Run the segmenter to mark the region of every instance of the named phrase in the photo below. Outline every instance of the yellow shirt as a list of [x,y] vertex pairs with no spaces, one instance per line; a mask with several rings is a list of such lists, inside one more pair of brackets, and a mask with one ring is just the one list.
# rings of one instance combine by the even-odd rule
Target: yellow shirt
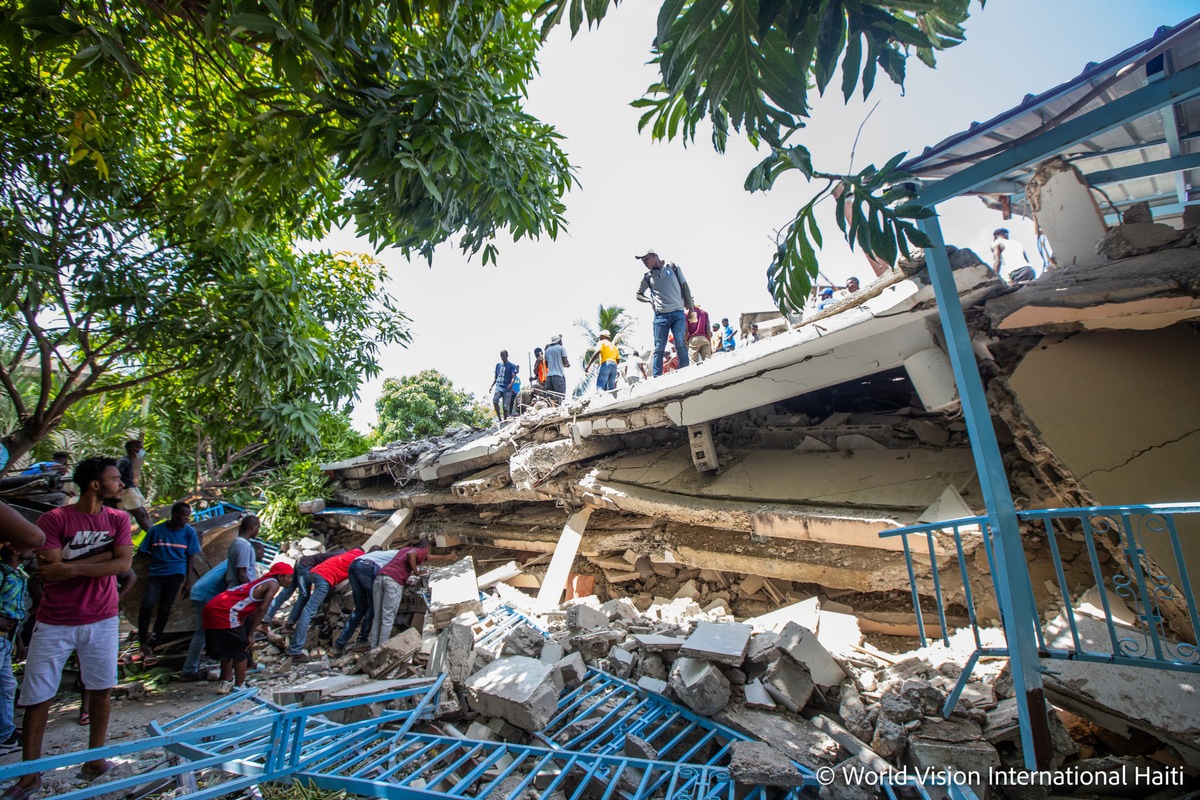
[[599,344],[600,362],[602,364],[610,361],[615,362],[619,362],[619,353],[617,347],[608,340],[601,340]]

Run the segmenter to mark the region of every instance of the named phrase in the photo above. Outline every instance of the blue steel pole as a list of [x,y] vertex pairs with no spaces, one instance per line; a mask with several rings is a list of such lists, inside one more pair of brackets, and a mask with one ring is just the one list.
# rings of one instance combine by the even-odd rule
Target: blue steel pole
[[996,569],[993,578],[1007,642],[1017,704],[1025,763],[1030,770],[1049,767],[1051,745],[1043,687],[1033,626],[1038,623],[1037,611],[1032,602],[1032,589],[1014,505],[955,281],[937,215],[917,223],[935,246],[925,251],[928,272],[932,283],[969,434],[977,472],[995,540]]

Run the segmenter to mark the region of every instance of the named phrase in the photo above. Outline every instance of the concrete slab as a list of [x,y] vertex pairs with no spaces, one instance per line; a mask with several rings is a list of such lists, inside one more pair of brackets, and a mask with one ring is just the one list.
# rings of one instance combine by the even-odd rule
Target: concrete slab
[[753,741],[734,741],[730,747],[729,772],[736,782],[745,786],[764,786],[792,788],[804,785],[805,777],[790,759],[765,742]]
[[813,769],[838,763],[843,752],[838,742],[806,720],[732,704],[714,717],[715,721],[733,728],[760,741],[767,742],[796,762]]
[[439,629],[447,627],[455,617],[466,611],[478,613],[482,610],[473,559],[469,555],[454,564],[432,571],[430,575],[430,612],[435,626]]
[[648,652],[654,653],[679,651],[683,647],[685,640],[677,637],[654,634],[638,634],[633,637],[641,648]]
[[831,687],[839,685],[847,675],[818,640],[816,635],[812,630],[790,621],[780,632],[779,648],[798,663],[806,667],[814,682],[819,685]]
[[593,509],[586,506],[571,515],[563,529],[547,572],[542,581],[534,607],[540,611],[548,611],[558,606],[561,601],[586,526]]
[[465,685],[472,708],[486,716],[499,717],[522,730],[533,732],[543,729],[557,709],[557,694],[552,677],[553,667],[523,656],[511,656],[498,659],[468,679]]
[[714,666],[704,660],[684,657],[680,657],[674,662],[670,675],[669,686],[682,703],[696,713],[705,716],[712,716],[725,707],[730,699],[730,685],[728,679]]
[[749,625],[734,623],[721,623],[699,622],[695,630],[684,643],[680,651],[682,655],[706,660],[717,663],[733,666],[737,666],[744,662],[752,631]]
[[778,707],[764,687],[758,680],[748,682],[743,686],[745,705],[750,708],[756,708],[773,711],[778,709]]

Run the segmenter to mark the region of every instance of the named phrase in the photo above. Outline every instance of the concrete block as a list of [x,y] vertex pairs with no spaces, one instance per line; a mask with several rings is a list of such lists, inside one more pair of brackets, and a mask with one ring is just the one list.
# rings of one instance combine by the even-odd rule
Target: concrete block
[[524,656],[510,656],[498,659],[467,680],[465,685],[471,707],[481,714],[500,718],[525,731],[535,732],[543,729],[556,711],[558,693],[555,689],[552,676],[553,667]]
[[295,703],[299,703],[303,705],[312,705],[333,693],[363,683],[368,680],[367,675],[333,675],[317,678],[297,685],[284,687],[272,692],[272,701],[280,705],[289,705]]
[[578,652],[568,654],[555,665],[562,676],[565,687],[571,687],[579,685],[586,678],[587,666]]
[[629,678],[632,673],[635,661],[634,655],[628,651],[618,646],[614,646],[609,652],[607,659],[607,667],[609,672],[617,677],[625,679]]
[[439,634],[431,652],[425,675],[431,677],[445,673],[450,680],[461,685],[472,672],[475,666],[476,654],[474,647],[474,634],[470,627],[453,623]]
[[554,664],[561,660],[566,654],[565,648],[559,642],[543,639],[544,643],[538,657],[543,663],[550,664]]
[[728,679],[713,665],[701,659],[681,657],[675,661],[670,674],[669,686],[682,703],[696,713],[706,717],[717,713],[726,706],[730,698],[730,685]]
[[777,710],[777,706],[763,685],[758,680],[748,682],[743,686],[745,705],[752,708],[758,708],[772,711]]
[[700,622],[694,631],[684,643],[680,651],[683,656],[705,659],[711,662],[732,666],[738,666],[744,661],[752,631],[751,627],[745,624]]
[[784,607],[772,612],[745,620],[746,624],[751,625],[755,632],[781,631],[788,622],[794,622],[814,631],[819,625],[819,612],[820,604],[818,598],[814,597]]
[[610,621],[620,619],[627,621],[635,621],[640,619],[640,615],[637,611],[636,607],[626,598],[618,598],[620,599],[610,600],[601,605],[599,610],[606,615]]
[[627,757],[646,760],[659,760],[659,754],[657,750],[645,740],[632,734],[626,734],[624,748],[624,753]]
[[765,663],[779,657],[779,634],[772,632],[766,632],[753,635],[747,648],[746,659],[752,663],[759,664]]
[[685,640],[681,638],[654,634],[638,634],[633,637],[640,648],[650,653],[673,652],[679,651],[684,644]]
[[409,663],[420,650],[422,642],[421,634],[413,628],[409,628],[394,636],[375,650],[366,654],[359,663],[360,668],[372,678],[386,677],[395,673],[404,665]]
[[665,695],[669,685],[666,681],[644,676],[638,679],[637,684],[642,689],[661,695]]
[[768,665],[761,682],[776,702],[793,712],[797,712],[807,704],[813,693],[815,685],[806,668],[788,658],[780,658]]
[[735,741],[730,746],[729,772],[736,782],[748,786],[767,786],[789,788],[801,787],[804,782],[804,776],[791,760],[765,742],[745,741]]
[[583,604],[574,604],[567,609],[567,627],[574,631],[607,628],[609,624],[609,619],[607,615],[599,610]]
[[673,599],[684,599],[692,601],[696,601],[700,598],[701,594],[697,585],[694,580],[688,580],[680,587],[679,591],[675,594]]
[[878,721],[870,745],[870,749],[885,759],[892,759],[901,754],[907,743],[907,730],[903,725],[881,715]]
[[433,570],[430,575],[430,611],[434,625],[439,630],[449,626],[458,615],[468,611],[478,613],[483,610],[479,598],[479,590],[472,557],[468,556],[455,563],[440,569]]
[[645,653],[638,659],[637,666],[637,676],[640,677],[644,676],[662,680],[668,679],[668,670],[665,662],[662,656],[656,653]]
[[546,640],[542,633],[532,626],[526,623],[517,624],[506,638],[501,652],[506,655],[519,655],[539,659]]
[[793,622],[788,622],[780,632],[779,648],[798,663],[806,667],[814,682],[822,686],[838,686],[847,675],[818,640],[816,635],[812,630]]

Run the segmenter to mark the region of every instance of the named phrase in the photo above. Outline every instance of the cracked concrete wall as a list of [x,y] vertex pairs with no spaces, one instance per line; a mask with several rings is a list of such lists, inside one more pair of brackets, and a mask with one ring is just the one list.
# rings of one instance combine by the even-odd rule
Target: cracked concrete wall
[[[1200,501],[1200,335],[1188,324],[1151,331],[1101,331],[1045,337],[1040,345],[1028,353],[1013,374],[1010,385],[1041,432],[1043,440],[1103,504]],[[1181,520],[1179,532],[1193,591],[1200,594],[1200,520]],[[1147,542],[1147,551],[1177,582],[1180,578],[1166,537],[1151,537]]]

